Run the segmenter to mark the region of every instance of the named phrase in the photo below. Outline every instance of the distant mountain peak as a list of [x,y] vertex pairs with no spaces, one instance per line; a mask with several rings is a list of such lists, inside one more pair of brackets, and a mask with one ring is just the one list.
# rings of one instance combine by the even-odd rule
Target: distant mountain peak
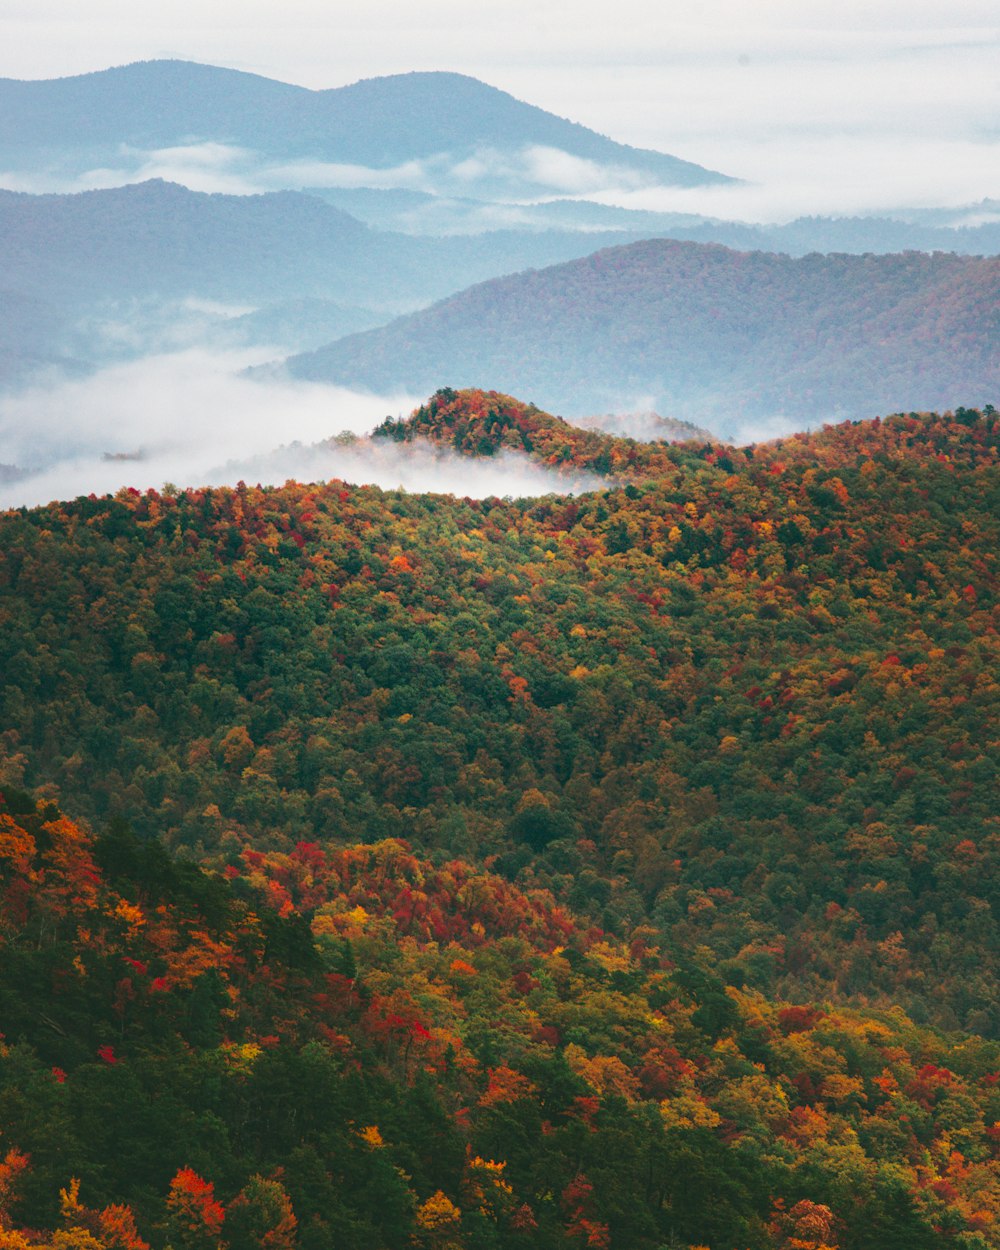
[[[28,81],[0,78],[0,150],[9,169],[30,169],[42,153],[58,152],[58,165],[82,174],[98,169],[142,170],[144,156],[168,149],[214,142],[244,154],[249,171],[262,164],[272,170],[288,170],[286,186],[304,185],[308,175],[296,182],[295,162],[361,166],[377,172],[423,162],[422,177],[437,189],[511,198],[528,193],[554,194],[588,188],[562,185],[566,178],[596,182],[624,178],[629,185],[718,183],[732,179],[663,153],[628,147],[467,75],[450,71],[420,71],[363,79],[347,86],[316,90],[277,81],[254,73],[182,60],[149,60],[66,78]],[[550,151],[560,154],[560,162],[545,158]]]

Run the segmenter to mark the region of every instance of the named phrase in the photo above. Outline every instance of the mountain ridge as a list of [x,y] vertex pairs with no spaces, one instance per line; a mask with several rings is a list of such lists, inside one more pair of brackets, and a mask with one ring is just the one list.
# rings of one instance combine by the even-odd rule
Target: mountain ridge
[[[30,344],[10,302],[0,309],[0,345],[0,374],[13,381],[29,376],[34,361],[70,359],[100,363],[105,346],[99,324],[120,317],[137,324],[135,304],[198,297],[239,303],[264,304],[319,298],[364,309],[354,324],[367,326],[444,296],[472,281],[587,253],[595,239],[573,231],[497,231],[486,241],[472,236],[455,239],[421,238],[372,229],[333,205],[300,191],[280,191],[248,196],[198,192],[160,178],[115,188],[39,195],[0,189],[0,261],[4,287],[40,308]],[[297,340],[313,341],[314,328],[305,321],[297,331]],[[86,333],[74,331],[80,317],[96,325]]]
[[247,73],[193,62],[167,60],[142,62],[63,79],[0,81],[0,151],[21,152],[77,147],[87,154],[124,144],[137,148],[158,149],[207,140],[286,159],[306,157],[379,169],[448,154],[462,161],[480,149],[517,150],[535,146],[563,151],[581,160],[624,165],[639,175],[685,185],[733,181],[725,176],[663,153],[629,147],[527,103],[466,75],[447,72],[419,72],[364,79],[346,86],[316,91]]
[[1000,336],[1000,259],[910,252],[887,256],[811,255],[797,259],[770,253],[742,253],[717,245],[658,239],[600,250],[585,258],[478,284],[413,315],[285,362],[290,376],[377,389],[398,386],[425,392],[443,375],[463,386],[487,376],[500,390],[532,396],[541,405],[571,415],[634,404],[637,394],[676,417],[709,425],[727,436],[742,421],[780,416],[799,421],[822,406],[826,419],[908,408],[922,410],[995,397],[1000,387],[1000,365],[994,347]]

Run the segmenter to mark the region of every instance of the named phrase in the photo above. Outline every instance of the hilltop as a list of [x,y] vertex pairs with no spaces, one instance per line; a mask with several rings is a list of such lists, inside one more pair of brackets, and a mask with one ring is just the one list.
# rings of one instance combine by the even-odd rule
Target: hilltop
[[[503,394],[473,390],[455,391],[445,387],[405,419],[388,418],[372,432],[372,438],[402,442],[427,441],[465,455],[492,456],[503,449],[526,453],[537,462],[557,469],[563,466],[604,474],[649,476],[672,465],[659,443],[711,438],[708,432],[686,423],[666,420],[655,416],[588,418],[574,424]],[[657,440],[649,445],[626,435],[625,428],[634,423],[653,428]]]

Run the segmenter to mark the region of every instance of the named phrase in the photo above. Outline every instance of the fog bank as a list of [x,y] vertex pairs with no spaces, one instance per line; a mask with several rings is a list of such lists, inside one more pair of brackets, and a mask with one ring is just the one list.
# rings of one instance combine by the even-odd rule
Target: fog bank
[[231,485],[240,480],[270,484],[338,478],[354,483],[473,496],[526,496],[594,489],[602,483],[592,475],[563,476],[514,453],[477,461],[427,446],[337,439],[337,435],[366,433],[388,416],[407,415],[425,396],[375,396],[326,385],[243,378],[238,371],[261,360],[261,353],[188,350],[115,366],[87,379],[34,388],[0,399],[0,465],[16,466],[24,475],[12,480],[0,473],[0,507],[34,506],[83,494],[110,494],[124,487],[160,489],[167,481],[179,487]]

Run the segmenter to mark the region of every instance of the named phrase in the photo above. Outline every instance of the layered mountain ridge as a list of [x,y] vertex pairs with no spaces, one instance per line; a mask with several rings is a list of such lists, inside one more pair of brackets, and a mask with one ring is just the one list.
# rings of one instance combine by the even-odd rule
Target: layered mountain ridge
[[489,281],[395,322],[286,362],[291,376],[383,390],[401,386],[419,394],[444,375],[464,386],[485,375],[499,387],[567,414],[592,412],[596,406],[629,407],[645,400],[672,416],[730,433],[748,424],[781,417],[789,422],[862,416],[898,405],[918,410],[970,401],[989,402],[1000,392],[1000,260],[914,253],[887,256],[811,255],[799,259],[668,240],[652,240],[604,250],[551,268]]
[[[246,196],[201,193],[158,179],[124,187],[66,195],[34,195],[0,190],[0,265],[10,298],[0,308],[0,381],[25,381],[46,364],[79,370],[101,364],[121,349],[113,333],[122,322],[130,326],[137,350],[156,347],[158,327],[166,333],[195,320],[183,302],[198,299],[259,308],[264,316],[239,328],[243,335],[285,350],[320,345],[315,336],[325,314],[311,301],[322,300],[340,314],[332,333],[367,328],[485,278],[588,253],[596,244],[617,242],[617,232],[595,236],[573,231],[500,231],[483,238],[420,238],[374,230],[316,197],[289,191]],[[221,324],[199,331],[199,341],[227,346],[234,328]]]
[[[0,80],[0,157],[25,163],[42,153],[66,167],[122,167],[128,156],[206,143],[222,144],[253,160],[307,161],[384,171],[411,162],[433,162],[441,179],[457,178],[465,187],[527,192],[553,188],[532,154],[556,153],[579,164],[572,173],[608,166],[644,182],[686,185],[729,182],[729,178],[665,154],[629,147],[528,104],[468,76],[452,73],[411,73],[364,80],[348,86],[316,91],[233,70],[181,61],[148,61],[68,78],[43,81]],[[494,171],[465,164],[490,154],[500,167]]]

